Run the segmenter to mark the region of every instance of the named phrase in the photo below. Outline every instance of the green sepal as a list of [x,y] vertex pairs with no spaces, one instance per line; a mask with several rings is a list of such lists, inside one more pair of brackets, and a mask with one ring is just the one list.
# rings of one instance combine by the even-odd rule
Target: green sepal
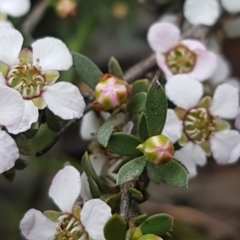
[[142,202],[144,198],[142,192],[134,188],[129,188],[128,191],[131,195],[131,196],[134,200]]
[[95,198],[99,198],[101,194],[100,190],[99,190],[98,186],[92,177],[88,177],[88,180],[91,193],[94,199]]
[[84,152],[86,153],[84,154],[81,161],[83,169],[85,170],[86,175],[90,178],[97,179],[98,177],[95,171],[95,169],[94,169],[88,154],[88,152]]
[[139,93],[138,93],[132,97],[127,105],[127,111],[131,113],[131,114],[135,114],[143,112],[145,109],[145,103],[147,95],[145,92],[141,92]]
[[136,81],[135,81],[132,86],[132,96],[133,96],[141,92],[147,92],[147,91],[149,87],[149,81],[146,79],[141,79]]
[[30,130],[29,128],[26,132],[22,133],[29,139],[34,137],[37,133],[39,129],[39,122],[34,123],[32,124]]
[[154,79],[150,85],[147,94],[146,102],[145,107],[146,119],[149,135],[149,136],[153,136],[160,135],[164,127],[166,119],[167,113],[167,106],[168,108],[167,100],[164,89],[163,89],[161,85],[157,79]]
[[12,168],[7,171],[3,172],[3,176],[6,177],[4,178],[11,182],[14,180],[15,176],[15,168],[14,167]]
[[126,235],[127,231],[127,227],[124,221],[120,215],[116,214],[109,219],[105,225],[104,230],[104,235],[106,239],[107,240],[125,240]]
[[77,73],[81,80],[87,84],[90,88],[95,89],[99,79],[101,78],[103,74],[100,69],[96,66],[97,65],[90,60],[90,59],[83,55],[75,52],[72,52],[73,60],[73,65]]
[[108,69],[109,73],[114,75],[118,78],[123,80],[124,78],[123,72],[121,67],[119,63],[116,58],[112,57],[111,57],[108,64]]
[[29,141],[23,133],[19,133],[21,134],[14,135],[13,137],[16,143],[20,153],[24,155],[29,156],[33,155],[30,143]]
[[140,228],[143,234],[154,234],[160,236],[164,234],[165,234],[171,230],[172,230],[173,224],[173,217],[167,214],[160,213],[162,214],[158,214],[151,216],[144,221],[140,226]]
[[117,119],[115,114],[114,114],[110,116],[99,129],[97,136],[99,143],[105,147],[107,147],[109,141],[115,126],[116,122]]
[[25,160],[21,159],[17,159],[15,162],[14,168],[17,170],[22,170],[26,168],[28,166],[29,162]]
[[62,212],[51,210],[46,210],[48,211],[44,211],[43,214],[49,219],[55,222],[57,222],[59,217],[63,214]]
[[141,224],[148,218],[147,214],[143,214],[141,215],[140,215],[134,218],[133,219],[135,226],[139,226]]
[[142,154],[136,147],[140,144],[141,144],[141,141],[137,138],[129,134],[121,133],[113,133],[111,137],[107,146],[107,147],[111,152],[124,156],[136,157]]
[[148,175],[151,181],[157,184],[158,184],[163,181],[172,185],[178,186],[181,187],[187,187],[188,185],[188,172],[184,166],[181,163],[174,159],[173,159],[167,163],[160,165],[153,164],[151,163],[147,163],[147,169]]
[[121,167],[118,173],[117,184],[118,185],[123,184],[131,180],[139,177],[143,171],[146,165],[146,160],[144,156],[141,156],[132,160],[131,160],[125,164]]
[[66,123],[67,122],[54,114],[48,109],[46,109],[47,124],[50,130],[54,131],[55,132],[59,132],[63,127]]
[[118,194],[114,195],[111,195],[105,199],[106,204],[108,204],[110,208],[111,208],[113,212],[117,212],[119,211],[120,199],[120,195]]
[[149,137],[149,135],[147,125],[145,114],[146,113],[142,113],[139,115],[138,124],[138,134],[141,140],[144,141],[148,139]]
[[73,208],[72,212],[76,218],[79,218],[80,216],[81,211],[81,207],[78,205],[74,205]]

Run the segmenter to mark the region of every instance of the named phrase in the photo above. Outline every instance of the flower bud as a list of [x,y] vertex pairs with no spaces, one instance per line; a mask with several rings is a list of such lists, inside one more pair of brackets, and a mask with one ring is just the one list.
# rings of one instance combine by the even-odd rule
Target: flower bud
[[156,164],[163,164],[169,161],[173,158],[174,154],[174,148],[173,144],[166,136],[162,135],[157,135],[159,136],[154,136],[149,138],[142,144],[138,145],[137,149],[138,149],[143,152],[144,155],[148,161],[153,163]]
[[95,89],[95,95],[97,103],[105,110],[111,110],[117,107],[122,105],[122,104],[127,102],[128,97],[130,94],[130,88],[128,84],[123,80],[118,79],[118,78],[113,75],[107,74],[105,74],[99,81]]
[[71,17],[76,15],[77,8],[77,4],[75,0],[59,0],[56,6],[56,8],[57,12],[60,17],[65,18],[71,16]]
[[142,233],[140,227],[136,227],[138,228],[133,229],[133,232],[131,236],[131,240],[137,240],[142,236],[144,235]]
[[142,236],[137,240],[164,240],[162,238],[156,235],[152,234],[147,234]]

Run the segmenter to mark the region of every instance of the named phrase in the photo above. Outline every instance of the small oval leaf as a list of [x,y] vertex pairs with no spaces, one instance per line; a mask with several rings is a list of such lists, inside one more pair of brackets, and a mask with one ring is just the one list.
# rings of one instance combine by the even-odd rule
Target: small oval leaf
[[111,57],[109,61],[108,66],[109,73],[114,75],[118,78],[123,80],[124,78],[123,72],[121,67],[119,63],[116,58],[112,57]]
[[147,92],[149,85],[149,80],[147,79],[140,79],[136,81],[135,81],[132,86],[132,94],[133,96],[137,94],[138,93],[143,92]]
[[20,153],[27,156],[31,156],[32,155],[32,151],[30,143],[26,136],[24,134],[20,133],[21,134],[14,135],[13,137],[16,143]]
[[141,113],[138,120],[138,134],[141,140],[144,141],[149,138],[149,136],[146,120],[145,113]]
[[117,184],[117,185],[126,183],[127,182],[132,179],[138,178],[140,176],[144,169],[146,165],[146,160],[144,156],[142,156],[131,160],[121,167],[118,173]]
[[88,177],[88,180],[91,193],[93,198],[99,198],[101,194],[100,190],[99,190],[98,186],[92,177]]
[[77,73],[81,80],[85,82],[90,88],[95,89],[96,84],[103,74],[100,69],[96,66],[97,65],[90,60],[90,59],[83,55],[75,52],[72,52],[73,60],[73,65]]
[[168,103],[167,105],[167,100],[164,89],[163,89],[161,85],[158,81],[157,79],[154,79],[150,85],[147,94],[146,102],[145,106],[146,112],[146,119],[149,135],[152,136],[160,135],[164,127],[166,119],[167,111]]
[[145,103],[147,95],[145,92],[142,92],[138,93],[131,98],[127,106],[127,111],[133,114],[135,114],[143,112],[145,109]]
[[141,144],[141,141],[137,138],[129,134],[121,133],[113,133],[111,137],[107,146],[108,149],[112,152],[123,156],[127,156],[136,157],[142,154],[136,147],[140,144]]

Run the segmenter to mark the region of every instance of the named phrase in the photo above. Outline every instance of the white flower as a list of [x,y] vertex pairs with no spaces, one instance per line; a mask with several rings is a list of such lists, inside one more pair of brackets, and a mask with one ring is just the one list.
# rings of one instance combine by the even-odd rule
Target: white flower
[[87,235],[94,240],[105,240],[103,229],[106,223],[111,216],[111,209],[106,203],[99,199],[93,199],[86,202],[83,207],[79,216],[73,213],[73,206],[79,195],[81,190],[80,173],[72,166],[66,166],[56,174],[52,182],[52,184],[49,190],[49,195],[63,212],[56,222],[53,221],[44,216],[41,212],[31,208],[25,215],[21,221],[20,226],[21,231],[24,237],[29,240],[52,240],[58,237],[63,237],[67,235],[70,239],[76,240],[86,238],[80,238],[82,233],[83,233],[82,237]]
[[77,87],[67,82],[59,82],[54,84],[57,79],[58,79],[60,70],[68,70],[72,64],[72,58],[70,53],[65,44],[61,41],[52,37],[48,37],[35,41],[32,45],[32,52],[26,48],[21,51],[23,40],[22,35],[15,29],[4,27],[0,27],[0,71],[3,75],[0,75],[0,85],[6,85],[21,93],[25,106],[23,117],[20,123],[19,128],[24,131],[30,128],[31,124],[37,121],[38,117],[38,109],[43,109],[47,106],[54,114],[64,119],[80,118],[82,116],[85,105],[83,98]]
[[[200,25],[201,24],[210,26],[216,23],[221,14],[221,6],[219,2],[219,0],[186,0],[184,6],[184,15],[187,20],[192,24],[196,25]],[[225,10],[230,13],[235,13],[240,12],[240,0],[221,0],[220,2]]]
[[[175,140],[181,133],[182,135],[178,143],[184,147],[175,152],[175,157],[184,163],[193,177],[196,173],[196,165],[204,165],[206,161],[206,155],[212,154],[213,158],[220,164],[226,164],[235,162],[239,156],[240,148],[235,148],[240,141],[240,134],[234,130],[229,130],[229,124],[225,121],[218,118],[231,119],[236,117],[239,99],[238,90],[228,84],[223,84],[218,86],[214,94],[213,99],[206,97],[201,100],[203,93],[203,86],[197,81],[185,75],[178,75],[171,78],[166,85],[166,93],[168,97],[174,104],[178,106],[175,110],[178,117],[178,121],[172,117],[171,120],[166,122],[166,128],[175,136]],[[182,127],[179,126],[179,118],[181,121]],[[171,130],[171,125],[174,128]]]
[[19,157],[19,151],[15,142],[12,138],[7,132],[3,130],[3,126],[10,132],[19,132],[18,129],[19,122],[22,116],[24,108],[24,105],[20,94],[14,90],[4,86],[0,86],[0,143],[0,174],[10,169],[14,166],[15,162]]
[[0,14],[4,14],[8,15],[12,17],[20,17],[24,15],[29,11],[30,7],[30,0],[0,0]]
[[150,28],[148,32],[147,38],[150,46],[156,53],[156,59],[159,66],[164,73],[167,79],[176,74],[187,74],[192,77],[200,81],[203,81],[210,77],[215,69],[216,65],[216,59],[215,55],[207,50],[203,44],[196,40],[189,39],[181,40],[180,32],[177,27],[169,23],[154,23]]

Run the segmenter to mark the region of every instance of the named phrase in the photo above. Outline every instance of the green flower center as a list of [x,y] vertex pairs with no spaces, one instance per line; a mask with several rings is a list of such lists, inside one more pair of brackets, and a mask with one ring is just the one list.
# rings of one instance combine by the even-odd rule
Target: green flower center
[[186,73],[191,72],[195,65],[196,61],[196,54],[191,51],[186,47],[182,45],[178,45],[178,46],[171,50],[166,54],[166,62],[169,68],[173,74]]
[[81,230],[82,230],[83,227],[81,225],[80,220],[73,215],[64,214],[58,218],[58,225],[54,238],[54,240],[78,240],[82,235],[83,234]]
[[212,116],[207,109],[202,107],[197,107],[199,108],[194,108],[187,112],[187,113],[184,118],[183,123],[184,131],[188,138],[192,141],[199,143],[201,143],[208,140],[210,136],[214,134],[216,126],[216,121],[215,117]]
[[45,80],[44,76],[41,75],[41,68],[38,69],[30,64],[31,63],[21,63],[21,60],[19,65],[17,65],[13,66],[10,70],[7,75],[7,81],[10,87],[14,88],[15,89],[20,92],[20,93],[23,97],[28,99],[32,98],[37,97],[40,95],[42,90],[45,85]]

